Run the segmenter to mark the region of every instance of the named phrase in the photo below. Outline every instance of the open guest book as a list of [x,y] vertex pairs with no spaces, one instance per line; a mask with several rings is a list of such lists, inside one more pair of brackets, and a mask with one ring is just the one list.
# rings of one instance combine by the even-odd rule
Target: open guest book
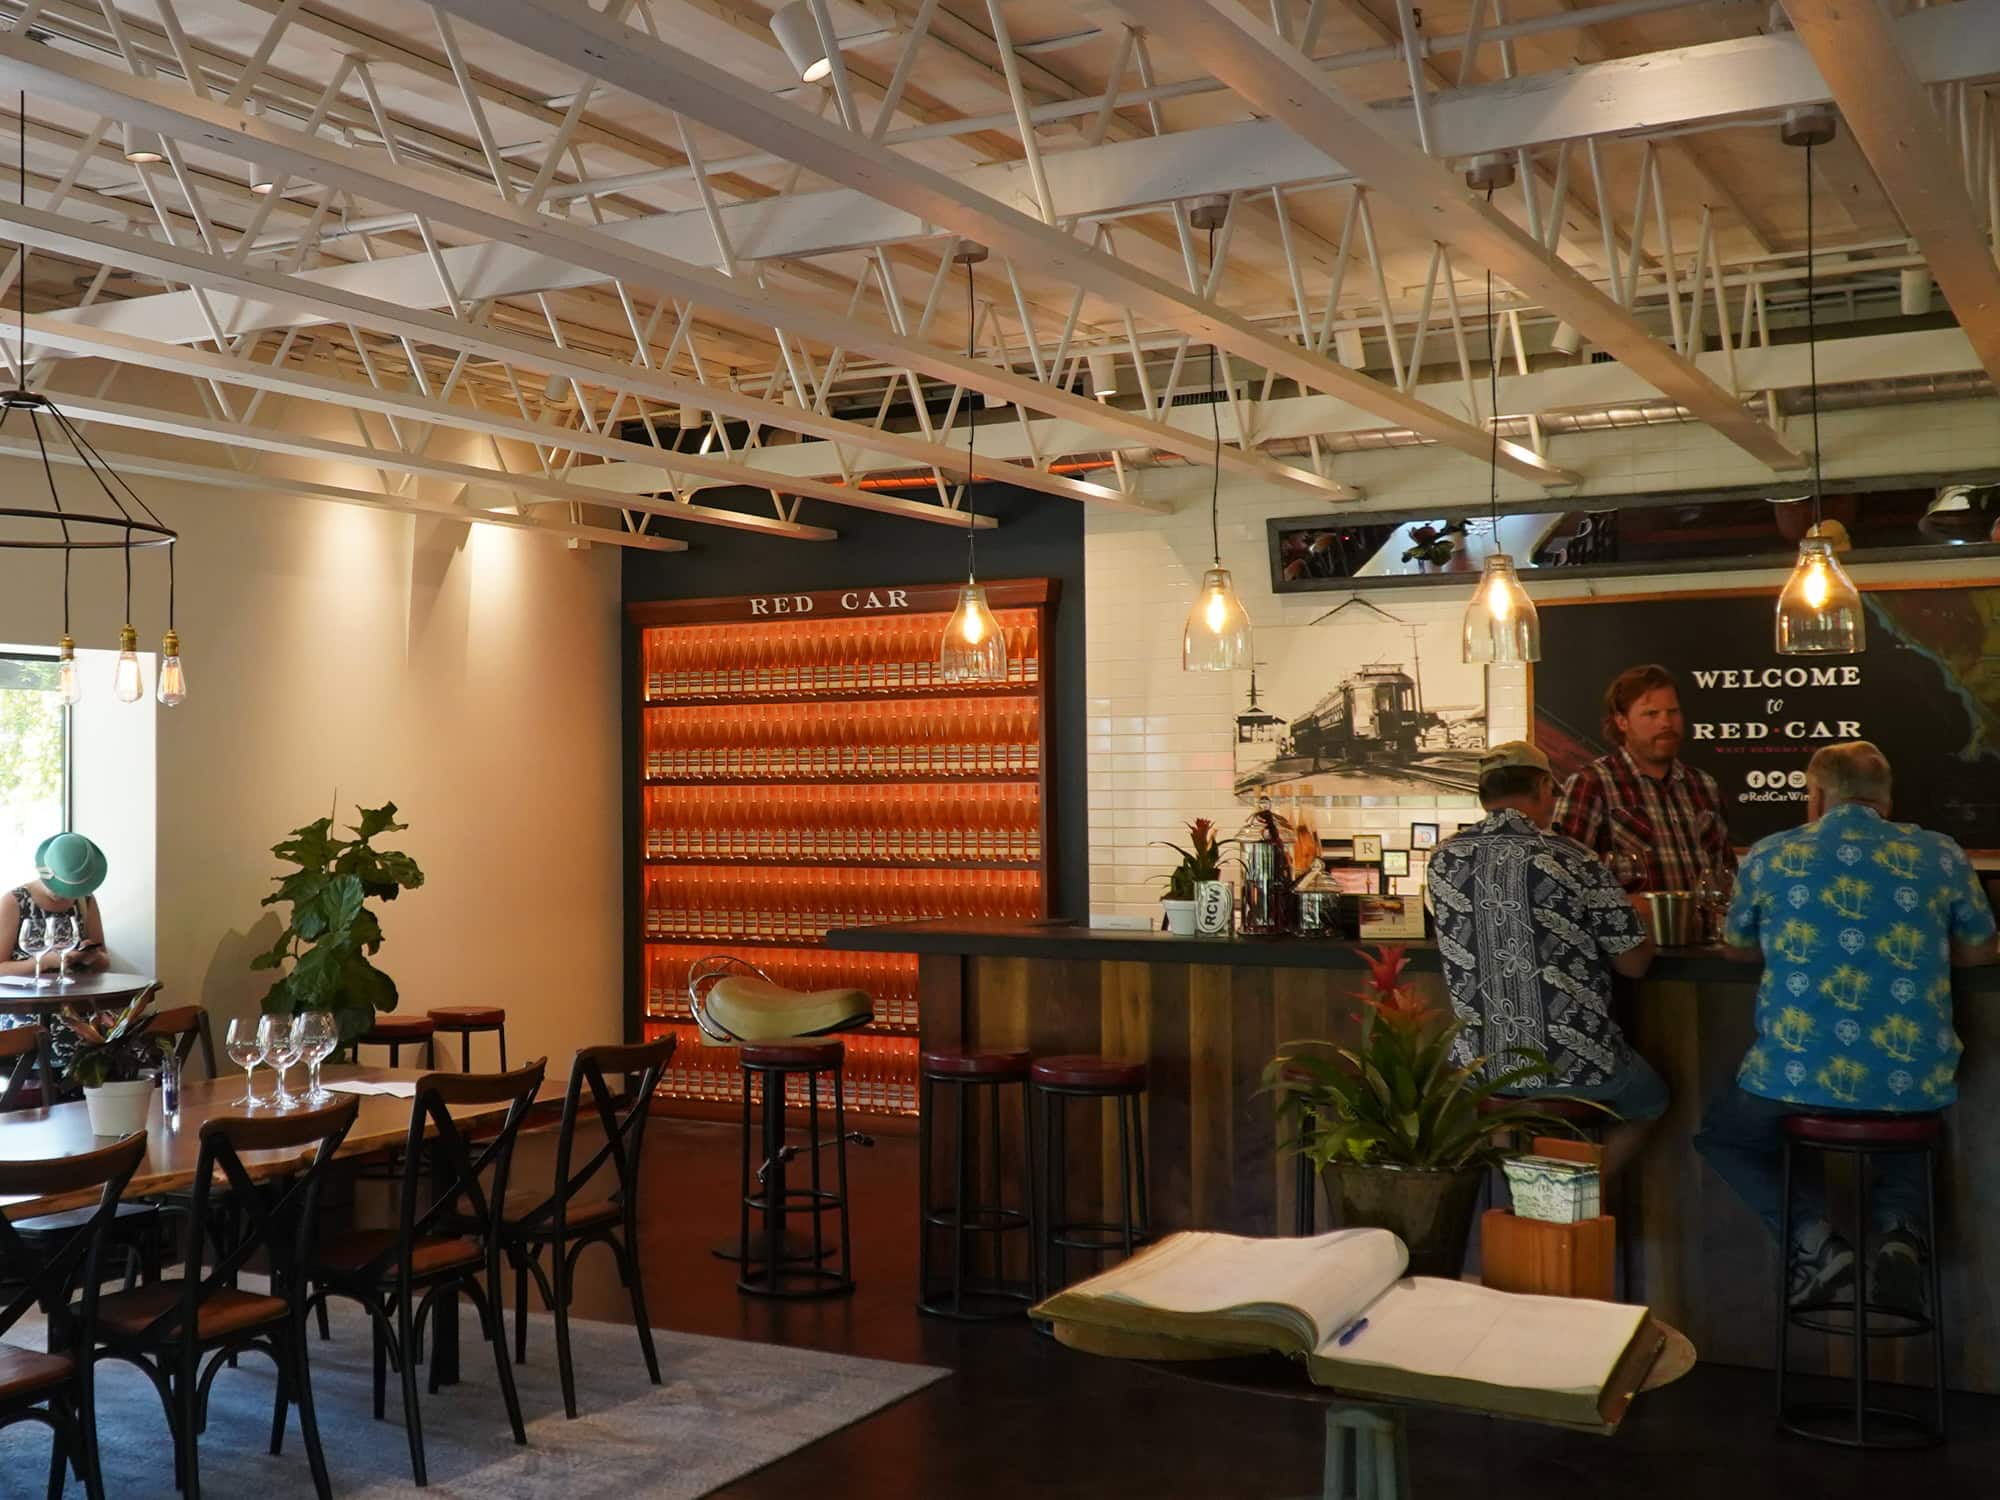
[[1301,1358],[1313,1383],[1365,1398],[1408,1400],[1606,1431],[1614,1429],[1665,1341],[1643,1306],[1498,1292],[1468,1282],[1403,1276],[1409,1255],[1401,1240],[1385,1229],[1351,1229],[1308,1238],[1252,1238],[1205,1232],[1176,1233],[1110,1270],[1058,1293],[1034,1308],[1033,1317],[1115,1336],[1069,1340],[1101,1352],[1117,1353],[1117,1335],[1151,1336],[1147,1358],[1162,1338],[1210,1346],[1215,1354],[1270,1351]]

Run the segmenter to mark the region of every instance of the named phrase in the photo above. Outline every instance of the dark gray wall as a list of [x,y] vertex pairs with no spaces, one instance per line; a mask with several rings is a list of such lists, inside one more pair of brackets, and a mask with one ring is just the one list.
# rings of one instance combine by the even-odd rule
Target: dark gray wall
[[[956,582],[965,575],[965,536],[960,530],[808,501],[802,519],[836,529],[840,536],[834,542],[786,542],[702,526],[667,524],[661,530],[690,542],[686,553],[624,552],[623,599],[629,602],[874,585]],[[1051,873],[1053,910],[1081,919],[1088,907],[1086,807],[1083,513],[1080,503],[1006,487],[981,486],[977,509],[1001,522],[978,539],[978,571],[987,578],[1047,577],[1059,581],[1051,641],[1044,647],[1044,668],[1052,674],[1050,746],[1055,840]],[[628,990],[635,1018],[642,979],[637,830],[640,805],[639,693],[622,692],[628,908]],[[624,683],[639,683],[638,632],[627,624],[623,643]]]

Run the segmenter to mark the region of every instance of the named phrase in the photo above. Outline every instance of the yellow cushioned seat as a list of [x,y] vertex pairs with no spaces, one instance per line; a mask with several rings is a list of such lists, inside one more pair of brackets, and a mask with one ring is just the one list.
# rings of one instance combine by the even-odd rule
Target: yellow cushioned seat
[[805,992],[791,990],[754,976],[731,975],[718,980],[708,992],[705,1009],[715,1025],[744,1041],[771,1041],[819,1034],[865,1024],[872,1019],[872,1000],[866,992],[851,987]]

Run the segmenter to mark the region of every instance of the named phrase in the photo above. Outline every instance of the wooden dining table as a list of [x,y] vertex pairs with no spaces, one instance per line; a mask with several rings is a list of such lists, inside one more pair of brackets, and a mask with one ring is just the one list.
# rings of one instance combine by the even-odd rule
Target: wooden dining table
[[[124,1191],[128,1199],[186,1191],[194,1184],[203,1124],[214,1118],[244,1115],[242,1076],[185,1082],[177,1117],[164,1120],[156,1089],[147,1122],[147,1152]],[[74,1156],[109,1145],[112,1138],[93,1135],[86,1105],[81,1101],[0,1113],[0,1162]],[[361,1156],[404,1145],[409,1127],[413,1100],[389,1095],[359,1096],[356,1117],[336,1156],[342,1158]],[[435,1371],[440,1385],[456,1381],[458,1360],[456,1297],[441,1297],[433,1310]],[[15,1221],[96,1203],[96,1189],[36,1197],[0,1196],[0,1213]],[[252,1179],[269,1180],[297,1170],[313,1153],[310,1149],[243,1152],[242,1164]],[[322,1080],[329,1086],[342,1079],[413,1084],[426,1074],[421,1070],[330,1064],[322,1069]],[[497,1125],[509,1108],[505,1102],[488,1105],[452,1105],[447,1112],[474,1135],[482,1123]],[[561,1099],[566,1081],[559,1077],[544,1081],[537,1103],[546,1104]],[[258,1110],[253,1118],[269,1118],[268,1110]]]
[[0,1014],[23,1014],[44,1017],[71,1005],[90,1010],[115,1009],[147,989],[157,987],[160,981],[150,976],[119,972],[80,972],[66,984],[57,982],[55,966],[49,965],[42,986],[19,983],[21,976],[0,976]]

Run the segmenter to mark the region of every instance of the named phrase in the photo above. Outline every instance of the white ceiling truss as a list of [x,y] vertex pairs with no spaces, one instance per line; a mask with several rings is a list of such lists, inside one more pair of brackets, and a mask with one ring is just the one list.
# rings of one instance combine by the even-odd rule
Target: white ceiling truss
[[[1152,469],[1196,464],[1336,507],[1364,498],[1341,468],[1348,447],[1421,443],[1556,490],[1592,479],[1539,419],[1640,399],[1669,406],[1780,475],[1808,459],[1776,399],[1803,308],[1802,160],[1774,139],[1783,112],[1832,100],[1847,125],[1820,157],[1819,320],[1829,337],[1940,332],[1930,276],[1965,335],[1897,346],[1952,372],[2000,373],[2000,0],[1962,0],[1909,11],[1783,0],[1797,31],[1741,0],[1039,0],[808,0],[834,65],[823,85],[802,85],[751,0],[0,0],[0,82],[29,95],[25,203],[0,206],[0,234],[32,250],[26,335],[0,334],[0,357],[81,419],[128,429],[150,469],[666,550],[724,529],[790,543],[831,539],[848,509],[965,527],[968,425],[978,426],[977,476],[1088,505],[1159,510]],[[1489,202],[1462,175],[1475,157],[1514,169]],[[1503,364],[1499,438],[1486,389],[1489,361]],[[1191,228],[1190,206],[1219,198],[1213,231]],[[968,271],[953,259],[962,236],[991,251]]]

